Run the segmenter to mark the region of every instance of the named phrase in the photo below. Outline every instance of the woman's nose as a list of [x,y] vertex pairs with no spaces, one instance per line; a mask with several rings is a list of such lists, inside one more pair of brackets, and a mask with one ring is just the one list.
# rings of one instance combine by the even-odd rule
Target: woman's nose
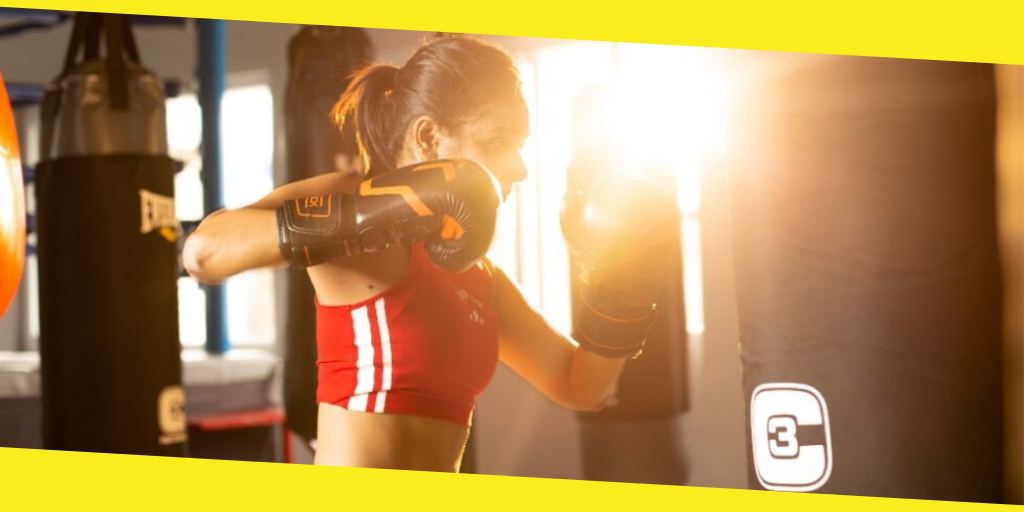
[[511,183],[516,183],[524,180],[528,177],[528,172],[521,156],[517,155],[512,163],[509,170],[510,174],[509,179]]

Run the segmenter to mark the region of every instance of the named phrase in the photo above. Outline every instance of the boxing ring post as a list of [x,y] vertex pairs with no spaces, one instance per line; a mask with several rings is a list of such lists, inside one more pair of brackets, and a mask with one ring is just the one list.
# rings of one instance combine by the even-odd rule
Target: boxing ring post
[[[221,100],[226,89],[226,25],[224,20],[197,19],[198,56],[199,100],[202,112],[202,170],[201,177],[204,193],[204,217],[223,207],[221,132]],[[226,316],[226,291],[224,285],[205,285],[206,303],[206,352],[213,354],[224,354],[230,347],[227,333]]]

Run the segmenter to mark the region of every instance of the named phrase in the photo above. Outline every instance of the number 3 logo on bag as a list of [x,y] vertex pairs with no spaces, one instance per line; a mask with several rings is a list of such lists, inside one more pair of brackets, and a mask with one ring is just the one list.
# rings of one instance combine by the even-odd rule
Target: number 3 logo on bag
[[831,473],[832,465],[832,455],[827,406],[823,396],[814,388],[803,384],[781,383],[769,383],[758,386],[752,394],[750,410],[753,456],[756,474],[762,486],[766,489],[775,491],[808,492],[816,490],[826,483]]

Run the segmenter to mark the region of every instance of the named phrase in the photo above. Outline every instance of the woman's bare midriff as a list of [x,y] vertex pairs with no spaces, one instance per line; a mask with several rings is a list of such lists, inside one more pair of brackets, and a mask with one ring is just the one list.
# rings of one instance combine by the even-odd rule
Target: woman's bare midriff
[[320,465],[370,468],[449,472],[458,472],[469,431],[467,426],[429,418],[408,415],[355,412],[322,402],[319,406],[317,447],[314,463]]
[[[322,402],[319,406],[317,447],[314,463],[321,465],[430,471],[458,472],[469,431],[467,426],[430,418],[409,415],[356,412]],[[408,248],[400,248],[351,258],[344,262],[330,263],[310,268],[309,273],[321,304],[348,304],[366,300],[397,284],[408,272],[411,257]]]

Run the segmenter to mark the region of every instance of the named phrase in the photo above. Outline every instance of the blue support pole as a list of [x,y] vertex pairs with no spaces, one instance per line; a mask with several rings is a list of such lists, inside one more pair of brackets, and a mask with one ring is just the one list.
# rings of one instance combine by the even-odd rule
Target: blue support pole
[[7,84],[8,95],[13,108],[41,104],[45,91],[45,87],[40,84],[12,83]]
[[[221,100],[226,89],[226,25],[224,20],[197,19],[199,100],[202,111],[202,180],[204,188],[204,214],[207,215],[223,207],[221,134]],[[206,300],[206,351],[212,354],[224,354],[230,347],[227,330],[226,290],[223,285],[205,286]]]

